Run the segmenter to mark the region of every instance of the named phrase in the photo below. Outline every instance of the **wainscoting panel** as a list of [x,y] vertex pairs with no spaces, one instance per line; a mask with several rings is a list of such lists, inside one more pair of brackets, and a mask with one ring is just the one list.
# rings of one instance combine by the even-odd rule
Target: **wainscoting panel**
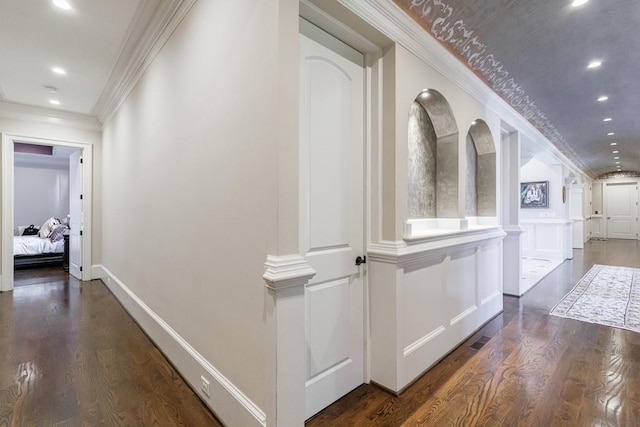
[[502,311],[502,240],[505,234],[500,228],[492,228],[487,230],[459,233],[444,239],[440,237],[414,244],[403,242],[388,242],[370,245],[368,253],[371,306],[371,380],[394,392],[399,392],[407,386],[489,320]]
[[572,220],[546,220],[520,219],[520,225],[524,231],[522,241],[523,245],[522,250],[522,256],[527,257],[561,261],[572,257]]

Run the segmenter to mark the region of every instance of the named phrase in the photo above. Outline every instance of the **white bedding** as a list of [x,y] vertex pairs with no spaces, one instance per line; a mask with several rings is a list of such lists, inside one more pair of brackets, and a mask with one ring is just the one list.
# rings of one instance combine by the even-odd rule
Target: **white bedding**
[[48,238],[43,239],[37,236],[14,236],[14,255],[34,255],[48,253],[64,253],[64,240],[53,242]]

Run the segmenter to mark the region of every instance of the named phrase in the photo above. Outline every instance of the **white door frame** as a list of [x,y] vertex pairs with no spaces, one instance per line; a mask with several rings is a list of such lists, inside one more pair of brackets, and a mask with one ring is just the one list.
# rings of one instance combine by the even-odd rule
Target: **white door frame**
[[[636,203],[635,211],[636,219],[635,226],[636,240],[640,240],[639,232],[640,226],[637,221],[640,207],[640,192],[637,190],[640,185],[640,180],[632,179],[623,179],[621,180],[614,180],[607,182],[608,181],[603,182],[603,192],[602,201],[603,205],[604,237],[608,239],[610,238],[610,221],[611,213],[609,210],[609,200],[611,196],[610,188],[613,186],[624,185],[636,185],[636,200],[632,201]],[[634,240],[633,238],[628,240]]]
[[[299,16],[315,25],[327,33],[362,53],[365,60],[364,68],[365,72],[364,105],[365,110],[364,119],[364,186],[363,190],[364,216],[363,220],[364,234],[364,252],[366,253],[371,242],[380,238],[381,233],[380,228],[381,212],[377,212],[374,207],[379,202],[376,195],[381,191],[379,182],[380,178],[374,171],[381,164],[381,150],[378,146],[381,140],[382,106],[382,63],[383,49],[340,21],[337,17],[323,11],[308,0],[299,0],[300,10]],[[370,323],[370,314],[368,268],[364,268],[363,285],[364,309],[364,344],[364,382],[368,384],[371,380]]]
[[2,215],[0,226],[2,234],[1,251],[1,264],[0,291],[12,291],[14,281],[13,238],[14,218],[14,142],[21,142],[40,145],[50,145],[77,148],[82,150],[83,164],[83,198],[82,203],[84,216],[82,234],[83,243],[82,256],[83,269],[82,274],[82,281],[92,280],[92,260],[91,256],[92,228],[92,158],[92,144],[84,142],[56,140],[12,134],[2,134],[1,161],[2,168],[1,201],[1,211]]

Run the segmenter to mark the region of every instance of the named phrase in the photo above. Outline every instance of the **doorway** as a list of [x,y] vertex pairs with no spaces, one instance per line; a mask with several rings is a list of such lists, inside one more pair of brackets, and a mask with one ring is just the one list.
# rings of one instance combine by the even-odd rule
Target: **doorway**
[[[82,280],[91,280],[91,268],[83,266],[91,266],[91,228],[92,148],[91,144],[81,142],[63,141],[8,134],[2,134],[2,218],[1,222],[2,236],[2,245],[0,291],[9,291],[13,289],[14,283],[14,259],[13,238],[15,225],[15,161],[14,148],[16,143],[29,144],[36,146],[54,146],[76,152],[78,157],[82,159],[82,168],[76,168],[75,183],[76,198],[78,198],[77,209],[73,216],[77,218],[76,230],[78,238],[69,254],[76,253],[74,258],[79,265],[75,275]],[[70,175],[74,173],[70,167]]]

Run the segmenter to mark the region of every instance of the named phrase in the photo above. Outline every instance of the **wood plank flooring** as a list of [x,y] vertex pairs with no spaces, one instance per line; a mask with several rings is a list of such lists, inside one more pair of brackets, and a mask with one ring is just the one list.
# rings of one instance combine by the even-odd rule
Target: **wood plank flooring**
[[[574,251],[574,260],[565,262],[522,298],[505,297],[505,310],[397,397],[373,385],[363,385],[310,420],[308,426],[640,426],[640,334],[547,315],[549,311],[595,263],[640,267],[640,247],[636,241],[610,241],[589,242],[583,251]],[[0,294],[0,426],[107,425],[217,426],[221,425],[128,315],[100,281],[81,283],[65,274],[48,276],[42,270],[39,277],[22,277],[13,292]]]
[[222,426],[100,281],[82,283],[67,274],[37,269],[28,273],[22,270],[16,277],[17,286],[12,292],[0,293],[0,426],[103,426]]
[[361,386],[308,421],[307,427],[330,426],[609,426],[640,426],[640,334],[623,330],[551,316],[549,311],[595,263],[600,264],[640,267],[640,246],[636,241],[611,240],[589,242],[583,251],[574,250],[574,260],[565,262],[522,298],[504,297],[504,313],[495,318],[397,397],[372,385]]

